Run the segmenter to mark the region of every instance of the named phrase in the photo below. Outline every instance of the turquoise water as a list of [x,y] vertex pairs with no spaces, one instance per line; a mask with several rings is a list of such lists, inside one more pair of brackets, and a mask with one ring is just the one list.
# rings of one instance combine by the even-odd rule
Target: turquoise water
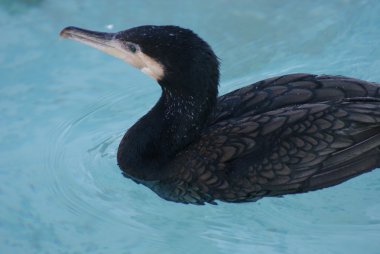
[[224,93],[267,77],[287,73],[304,72],[346,75],[380,82],[380,3],[376,1],[342,0],[338,1],[279,1],[275,0],[237,1],[141,1],[103,1],[1,0],[0,6],[0,254],[99,253],[288,253],[297,254],[362,253],[371,254],[380,253],[380,169],[356,178],[339,186],[307,194],[265,199],[249,204],[221,204],[217,206],[189,206],[163,201],[149,190],[122,177],[116,163],[116,150],[123,133],[154,104],[160,93],[158,86],[149,78],[118,60],[77,43],[59,39],[58,34],[63,27],[71,25],[97,30],[119,30],[143,24],[176,24],[193,29],[211,44],[222,61],[222,80],[220,90]]

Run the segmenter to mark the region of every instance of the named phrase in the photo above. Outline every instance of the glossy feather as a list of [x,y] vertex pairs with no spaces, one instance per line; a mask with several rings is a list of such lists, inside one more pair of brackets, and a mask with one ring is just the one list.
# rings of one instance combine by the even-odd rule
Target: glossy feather
[[172,201],[199,204],[206,202],[213,203],[215,199],[230,202],[240,202],[256,200],[262,197],[304,192],[334,185],[377,167],[380,163],[380,99],[374,98],[379,95],[379,84],[338,76],[320,76],[305,74],[294,74],[265,80],[232,92],[218,98],[216,110],[209,121],[209,125],[203,130],[200,138],[178,154],[166,167],[163,179],[150,187],[162,197]]
[[[162,90],[161,97],[153,108],[127,131],[118,147],[117,160],[123,175],[147,186],[163,198],[171,201],[195,204],[214,203],[218,200],[229,202],[241,202],[254,201],[266,196],[280,196],[285,194],[306,192],[335,185],[380,166],[380,84],[341,76],[294,74],[270,78],[217,97],[219,80],[219,62],[211,47],[191,30],[175,26],[148,26],[137,27],[114,33],[100,33],[70,26],[62,30],[61,36],[82,42],[122,59],[136,67],[156,79]],[[133,45],[133,51],[127,45]]]

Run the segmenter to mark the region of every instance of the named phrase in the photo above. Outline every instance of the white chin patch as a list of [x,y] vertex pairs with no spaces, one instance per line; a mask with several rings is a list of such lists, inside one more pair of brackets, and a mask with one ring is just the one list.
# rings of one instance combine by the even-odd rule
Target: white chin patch
[[152,70],[147,67],[142,67],[144,68],[140,69],[142,73],[143,73],[154,78],[154,79],[158,80],[160,79]]
[[140,51],[133,54],[128,52],[124,59],[126,62],[139,69],[144,73],[148,75],[157,80],[159,80],[163,78],[164,74],[164,67],[158,62]]
[[144,73],[148,75],[157,80],[159,80],[163,78],[164,74],[164,67],[160,63],[141,52],[138,52],[136,55],[140,58],[144,65],[140,70]]
[[80,41],[107,53],[123,60],[133,66],[139,69],[144,73],[148,75],[157,80],[161,80],[164,75],[164,68],[162,64],[145,54],[139,49],[137,52],[133,53],[124,49],[120,43],[116,41],[112,41],[107,44],[109,45],[99,45],[85,40],[81,40],[77,39]]

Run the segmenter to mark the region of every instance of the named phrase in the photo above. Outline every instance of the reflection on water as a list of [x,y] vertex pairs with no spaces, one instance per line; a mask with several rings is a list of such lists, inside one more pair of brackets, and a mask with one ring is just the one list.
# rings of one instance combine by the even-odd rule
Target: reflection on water
[[0,1],[0,28],[3,36],[0,45],[0,253],[248,253],[361,253],[376,254],[380,248],[380,169],[336,187],[308,194],[264,199],[256,203],[195,207],[166,202],[144,187],[122,177],[116,163],[116,150],[123,133],[154,104],[160,93],[159,87],[152,80],[118,60],[81,45],[58,39],[58,31],[68,25],[75,25],[101,30],[113,23],[115,31],[142,24],[178,24],[193,29],[211,44],[222,61],[222,73],[221,94],[266,77],[293,72],[305,72],[339,74],[380,82],[380,29],[380,5],[375,1],[340,0],[321,3],[310,1],[286,1],[279,4],[277,0],[239,1],[145,1],[59,1],[47,0],[43,1]]

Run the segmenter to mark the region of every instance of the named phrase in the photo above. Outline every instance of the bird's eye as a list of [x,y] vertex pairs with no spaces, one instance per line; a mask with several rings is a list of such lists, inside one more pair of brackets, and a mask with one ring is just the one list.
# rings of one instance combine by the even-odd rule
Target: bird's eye
[[135,53],[137,50],[136,46],[132,44],[128,44],[127,46],[130,52]]

